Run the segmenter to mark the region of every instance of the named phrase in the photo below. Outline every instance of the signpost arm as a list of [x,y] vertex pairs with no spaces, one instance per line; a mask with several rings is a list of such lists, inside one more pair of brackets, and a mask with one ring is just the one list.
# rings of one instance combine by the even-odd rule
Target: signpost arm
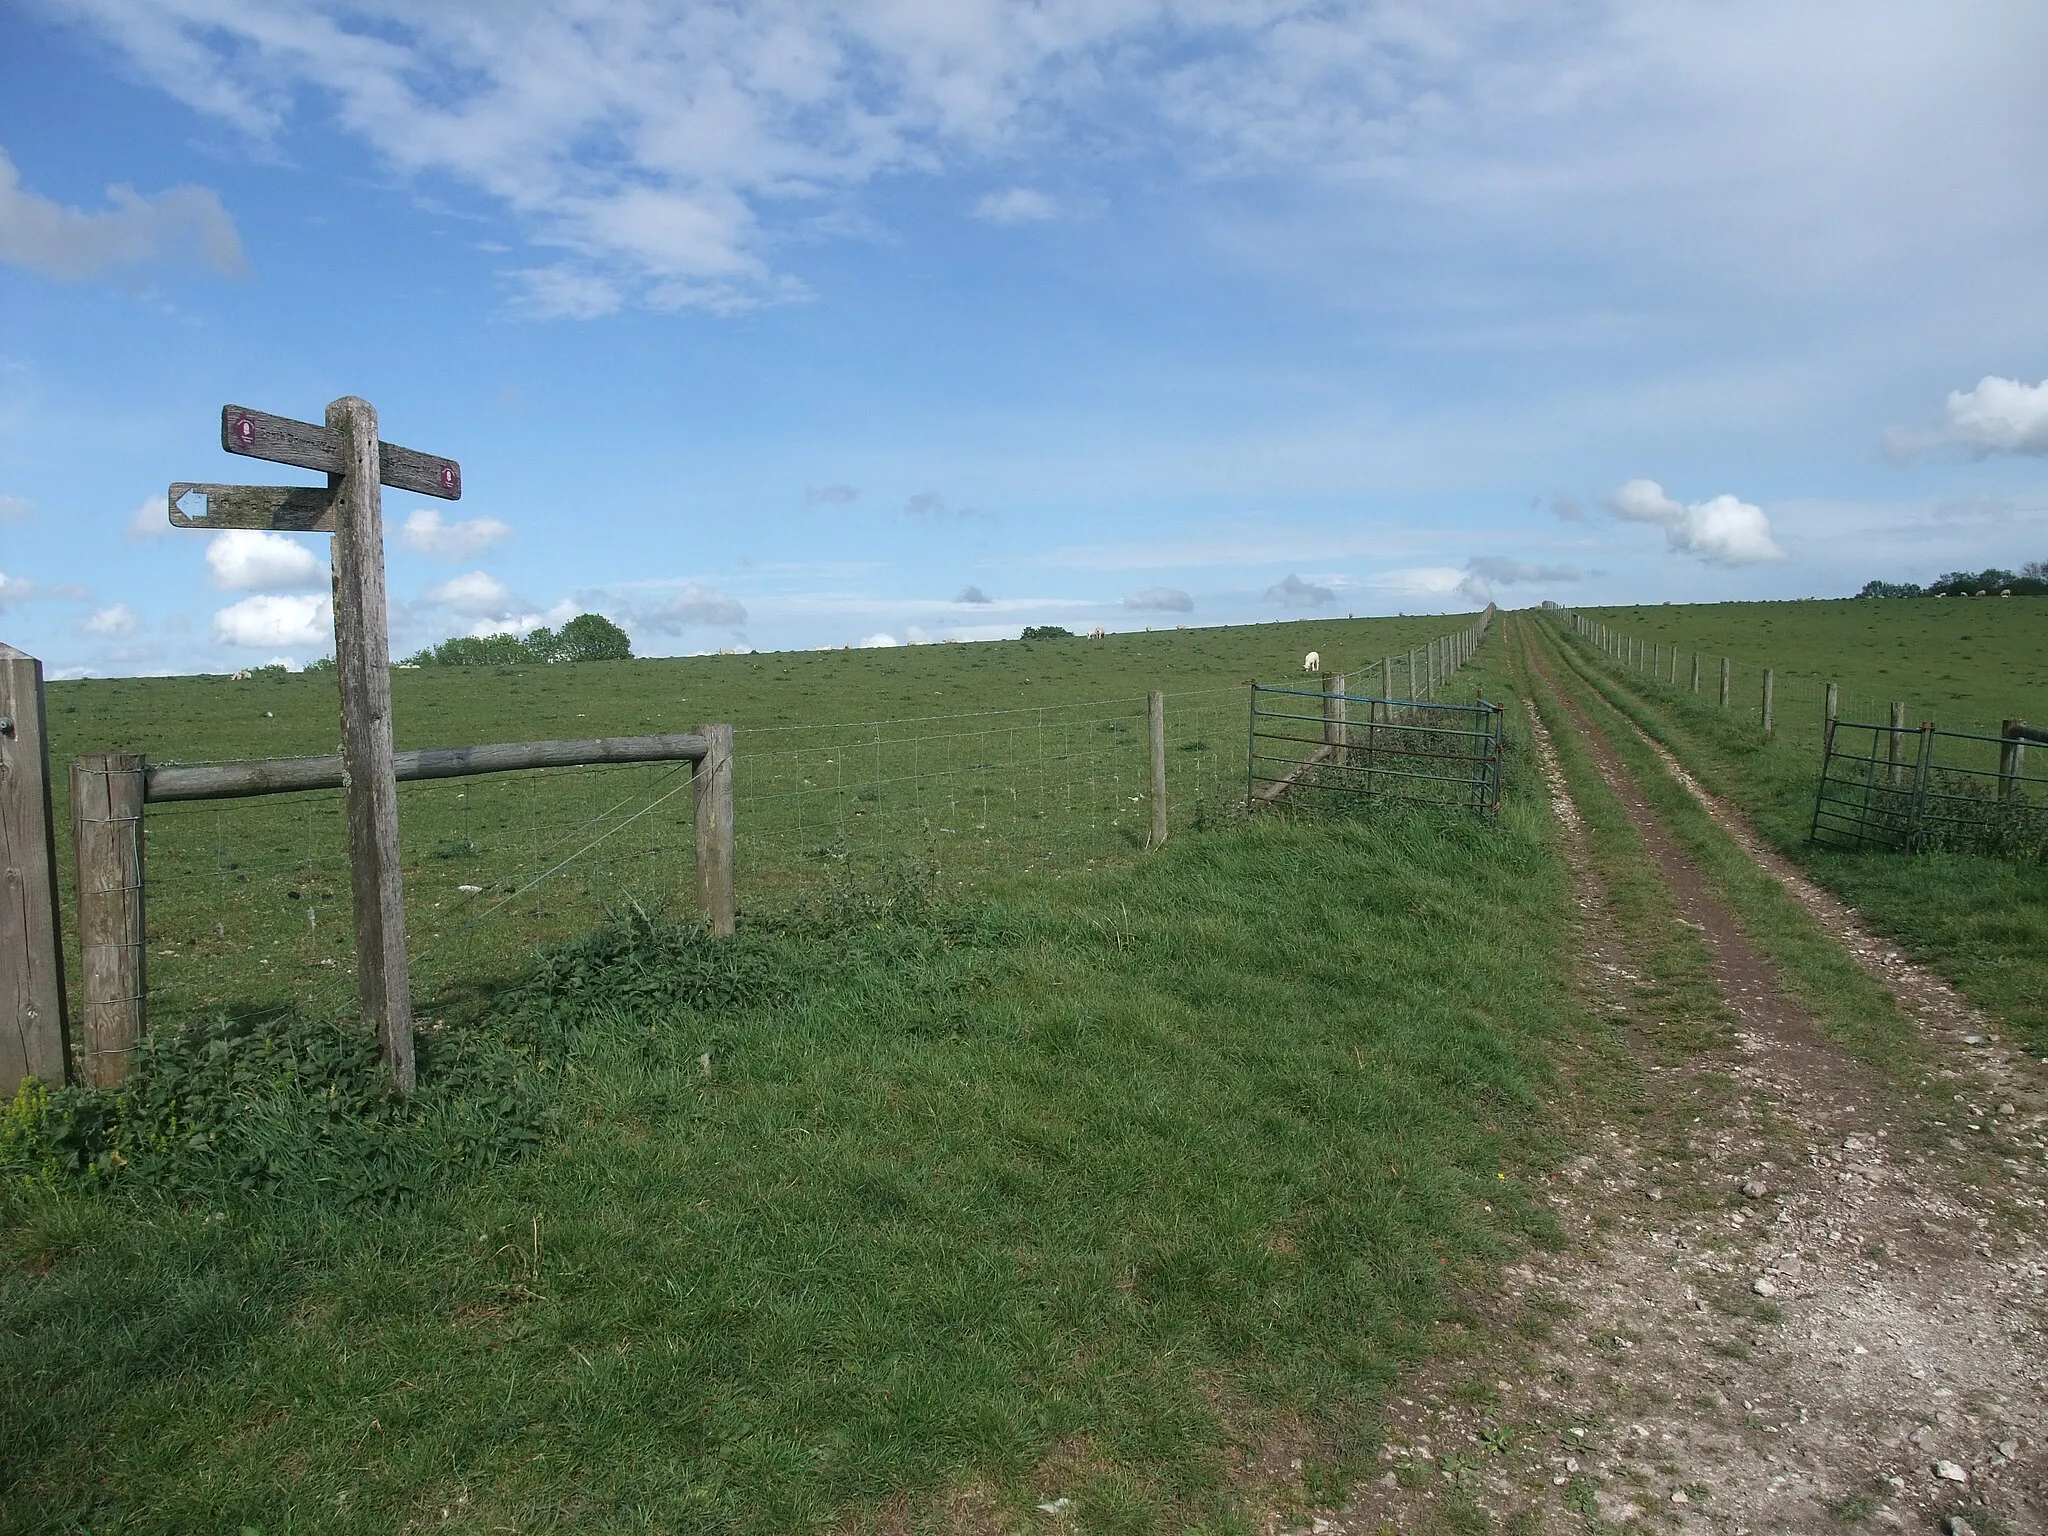
[[328,405],[325,424],[345,445],[343,472],[329,476],[334,499],[335,533],[333,551],[334,602],[360,1006],[378,1031],[383,1057],[395,1088],[409,1094],[415,1083],[413,1028],[400,866],[392,735],[387,610],[381,519],[380,459],[375,409],[365,400],[347,396]]

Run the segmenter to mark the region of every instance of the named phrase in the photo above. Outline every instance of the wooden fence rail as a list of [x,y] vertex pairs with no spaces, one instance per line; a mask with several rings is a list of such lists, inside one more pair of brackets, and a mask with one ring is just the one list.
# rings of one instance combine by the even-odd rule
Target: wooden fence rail
[[[73,832],[78,864],[79,928],[83,959],[80,1068],[88,1081],[109,1085],[125,1077],[146,1024],[147,1005],[142,815],[146,803],[238,798],[344,787],[348,779],[340,756],[261,760],[196,766],[148,766],[141,757],[103,753],[73,765]],[[695,804],[695,879],[698,902],[720,938],[734,933],[733,727],[714,723],[687,734],[511,743],[393,753],[394,783],[546,768],[675,761],[692,763]],[[356,824],[350,821],[352,871],[365,867]],[[403,964],[386,967],[391,986],[410,985]],[[377,966],[380,956],[365,950],[358,935],[358,967]],[[410,1018],[409,1006],[382,1015]],[[410,1040],[402,1042],[404,1060],[410,1061]]]

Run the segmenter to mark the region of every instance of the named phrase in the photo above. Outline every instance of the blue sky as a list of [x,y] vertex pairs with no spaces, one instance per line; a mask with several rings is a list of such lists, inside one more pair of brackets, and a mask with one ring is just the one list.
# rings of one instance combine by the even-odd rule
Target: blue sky
[[0,17],[0,631],[60,675],[225,669],[329,650],[324,538],[172,531],[159,500],[171,480],[311,480],[220,453],[217,413],[228,401],[313,420],[339,394],[372,399],[388,439],[463,461],[461,503],[386,494],[394,648],[604,611],[648,654],[1012,635],[1027,622],[1110,628],[1528,604],[1843,595],[1867,580],[2048,558],[2048,92],[2048,9],[2034,0],[1390,4],[1105,0],[740,4],[15,0]]

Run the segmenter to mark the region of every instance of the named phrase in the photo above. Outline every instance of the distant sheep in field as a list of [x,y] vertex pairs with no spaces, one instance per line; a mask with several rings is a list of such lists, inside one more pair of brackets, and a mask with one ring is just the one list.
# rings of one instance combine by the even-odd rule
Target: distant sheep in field
[[1321,661],[1319,652],[1311,651],[1304,657],[1303,668],[1304,672],[1321,672]]

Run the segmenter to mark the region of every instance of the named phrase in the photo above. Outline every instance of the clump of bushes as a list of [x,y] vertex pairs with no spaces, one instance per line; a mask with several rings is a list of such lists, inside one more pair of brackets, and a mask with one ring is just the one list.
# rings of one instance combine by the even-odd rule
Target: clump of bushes
[[2018,573],[1995,567],[1976,572],[1964,571],[1945,573],[1928,586],[1911,583],[1898,583],[1875,580],[1866,583],[1858,595],[1865,598],[1963,597],[1981,594],[1994,595],[2010,592],[2014,596],[2048,596],[2048,560],[2026,563]]
[[1020,638],[1026,641],[1064,639],[1074,638],[1073,633],[1065,627],[1056,625],[1025,626]]
[[522,638],[507,632],[481,637],[458,635],[406,658],[406,664],[416,666],[522,665],[631,659],[631,638],[618,625],[598,614],[584,613],[565,623],[559,631],[542,626]]

